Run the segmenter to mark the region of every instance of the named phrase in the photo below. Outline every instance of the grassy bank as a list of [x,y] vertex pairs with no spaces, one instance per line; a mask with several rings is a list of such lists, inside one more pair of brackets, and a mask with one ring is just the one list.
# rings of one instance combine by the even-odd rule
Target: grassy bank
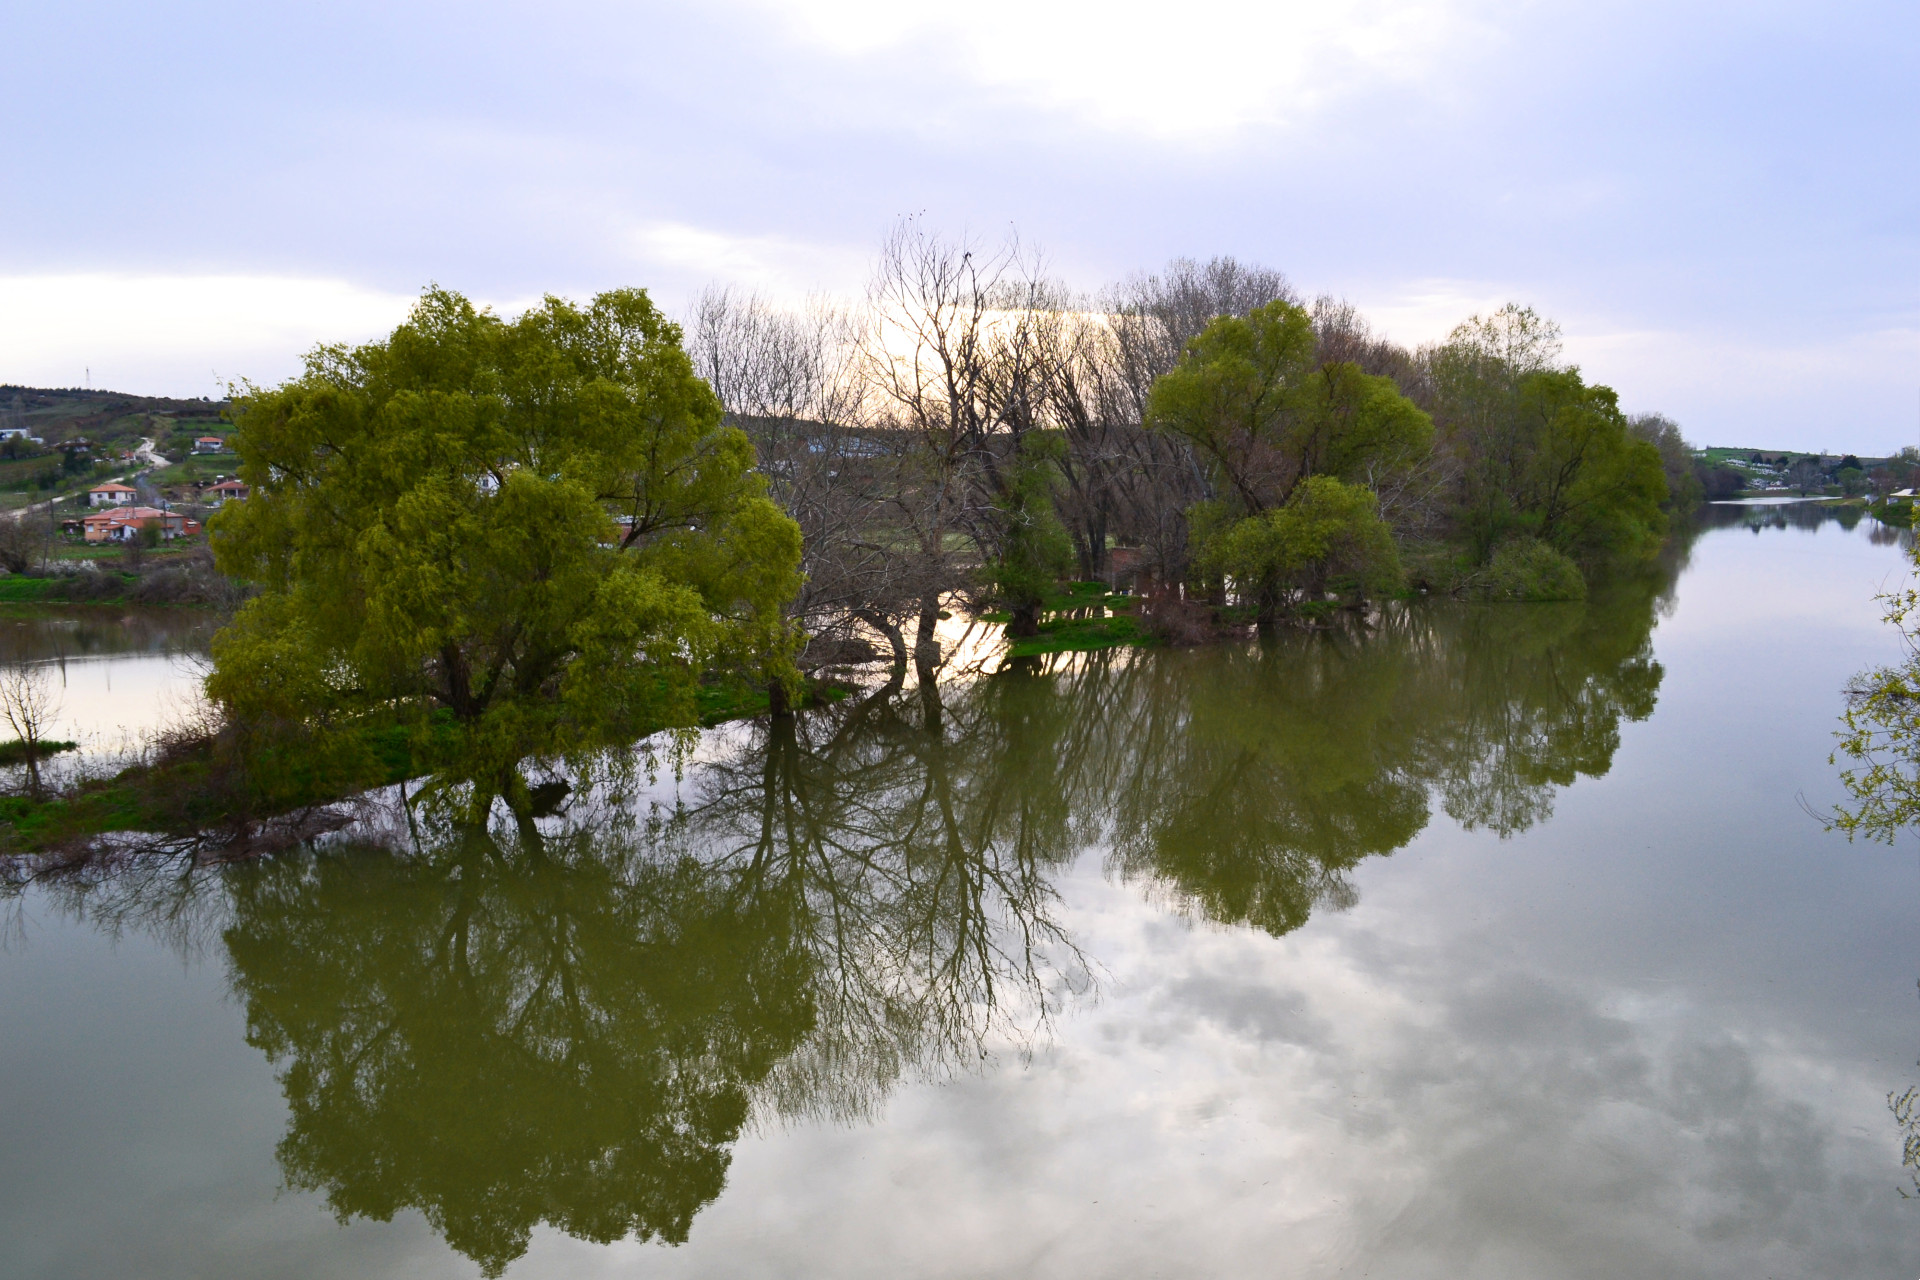
[[138,571],[115,568],[98,568],[71,573],[0,575],[0,609],[14,611],[35,606],[80,604],[201,607],[232,607],[242,595],[236,585],[216,573],[203,559],[188,552],[151,552]]

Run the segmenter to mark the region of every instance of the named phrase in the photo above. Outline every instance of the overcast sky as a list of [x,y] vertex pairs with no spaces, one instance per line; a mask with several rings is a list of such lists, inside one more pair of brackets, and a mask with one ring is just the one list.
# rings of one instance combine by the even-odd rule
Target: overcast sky
[[1284,269],[1304,292],[1345,294],[1398,341],[1431,341],[1469,313],[1518,299],[1561,321],[1572,357],[1634,410],[1665,410],[1698,442],[1881,451],[1920,441],[1919,4],[1656,0],[1587,4],[1470,0],[1136,4],[1000,0],[933,6],[890,0],[711,0],[697,7],[571,0],[524,3],[0,2],[0,381],[203,395],[221,379],[287,377],[312,342],[374,337],[432,280],[509,310],[536,296],[641,284],[675,312],[711,280],[781,293],[858,290],[875,243],[901,214],[992,237],[1011,225],[1071,283],[1088,289],[1179,255],[1231,254]]

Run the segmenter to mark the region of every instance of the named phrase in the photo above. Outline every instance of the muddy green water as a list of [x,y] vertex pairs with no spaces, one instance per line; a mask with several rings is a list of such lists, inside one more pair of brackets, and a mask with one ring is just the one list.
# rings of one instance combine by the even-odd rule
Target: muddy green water
[[1579,606],[1415,607],[1365,637],[1288,637],[1243,649],[1065,658],[945,689],[709,733],[682,771],[486,839],[358,839],[221,873],[150,872],[16,902],[0,970],[0,1275],[29,1277],[847,1276],[1908,1277],[1920,1274],[1920,1206],[1886,1096],[1920,1081],[1920,874],[1913,847],[1851,846],[1812,818],[1842,795],[1828,752],[1846,678],[1898,652],[1871,597],[1905,572],[1895,539],[1819,512],[1722,508],[1658,582]]

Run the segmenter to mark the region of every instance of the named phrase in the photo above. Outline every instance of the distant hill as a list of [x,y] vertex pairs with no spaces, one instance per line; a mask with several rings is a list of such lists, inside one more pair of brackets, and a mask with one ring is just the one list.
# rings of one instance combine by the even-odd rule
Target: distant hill
[[193,436],[224,433],[231,427],[223,421],[224,401],[143,396],[103,390],[37,388],[0,384],[0,428],[23,428],[51,446],[80,437],[88,438],[104,452],[129,450],[143,437],[152,438],[162,452],[172,456],[190,449]]

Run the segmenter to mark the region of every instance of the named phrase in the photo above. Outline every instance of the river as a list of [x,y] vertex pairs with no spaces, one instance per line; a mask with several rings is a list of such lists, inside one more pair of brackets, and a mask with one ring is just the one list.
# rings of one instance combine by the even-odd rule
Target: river
[[[1059,657],[923,693],[852,698],[831,711],[707,732],[685,760],[584,789],[536,824],[463,839],[376,816],[320,848],[212,872],[159,867],[14,900],[0,961],[0,1275],[31,1277],[849,1276],[1908,1277],[1920,1273],[1920,1199],[1887,1098],[1920,1082],[1920,874],[1912,845],[1850,844],[1816,819],[1845,797],[1829,755],[1848,678],[1901,652],[1872,596],[1904,575],[1899,537],[1824,509],[1719,507],[1655,579],[1572,605],[1399,607],[1368,634],[1288,635],[1245,647]],[[164,642],[114,679],[161,700],[192,676]],[[158,715],[126,694],[115,713],[138,725]]]

